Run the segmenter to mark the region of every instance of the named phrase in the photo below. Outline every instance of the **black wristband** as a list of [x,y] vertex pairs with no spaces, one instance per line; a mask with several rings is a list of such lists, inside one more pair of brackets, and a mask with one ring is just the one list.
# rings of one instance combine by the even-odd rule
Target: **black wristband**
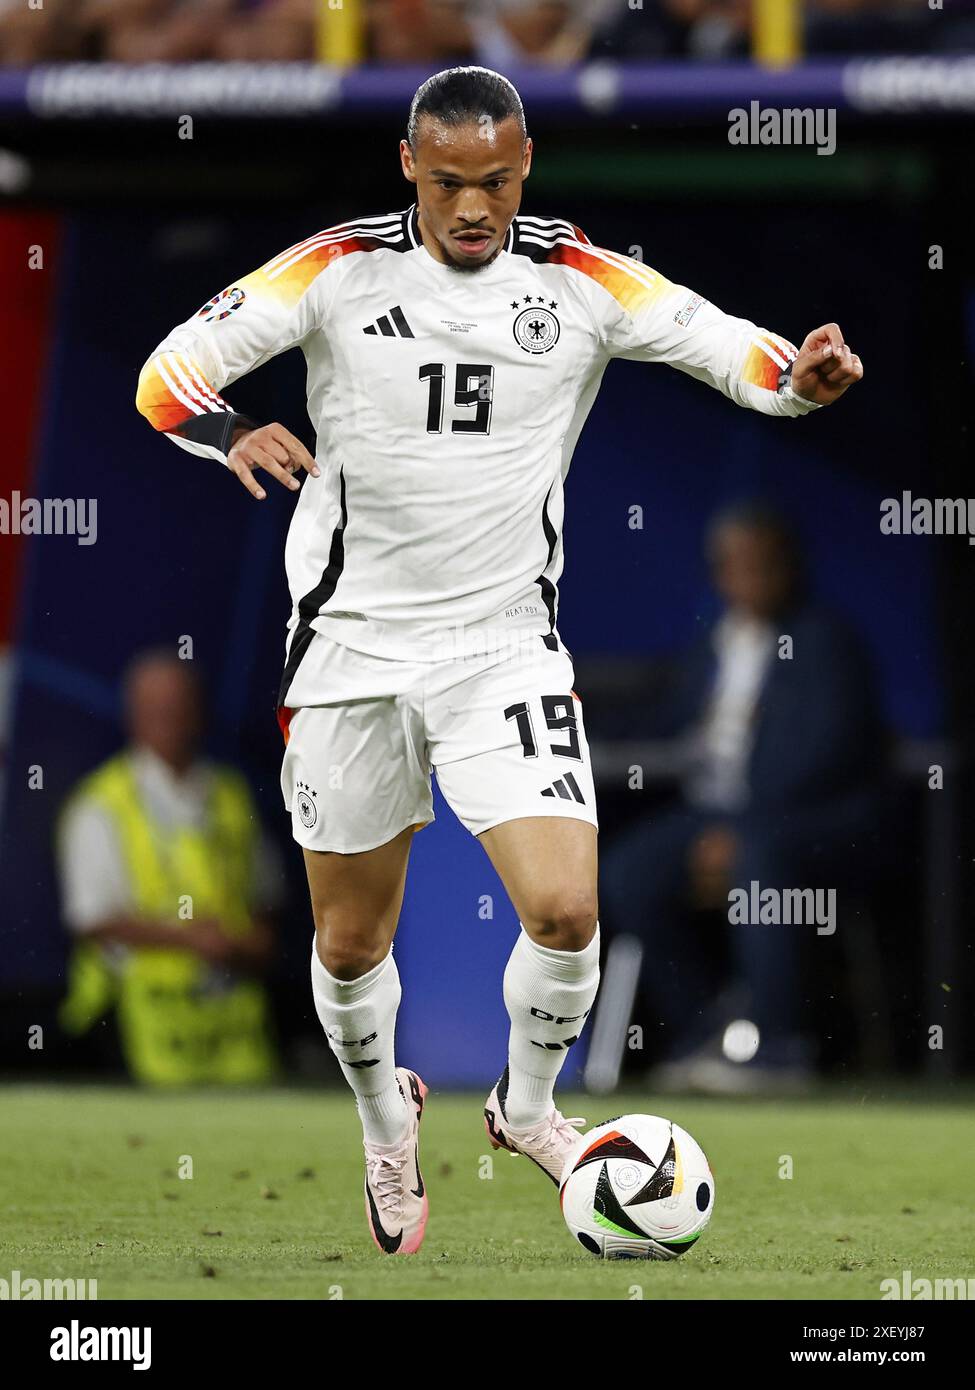
[[186,439],[196,443],[214,448],[226,457],[232,448],[234,432],[238,429],[253,430],[260,427],[252,419],[236,412],[209,412],[203,415],[192,417],[181,425],[176,432]]

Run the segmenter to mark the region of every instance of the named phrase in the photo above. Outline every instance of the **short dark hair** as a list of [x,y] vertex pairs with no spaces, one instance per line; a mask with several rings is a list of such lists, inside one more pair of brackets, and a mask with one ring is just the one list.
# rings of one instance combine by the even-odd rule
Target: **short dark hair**
[[791,571],[794,591],[799,593],[805,585],[805,562],[804,547],[790,519],[762,497],[738,501],[720,510],[712,516],[707,527],[705,546],[708,561],[714,565],[719,555],[722,536],[727,529],[739,529],[766,535],[773,540],[786,564]]
[[764,533],[774,538],[785,551],[796,554],[800,547],[794,528],[786,516],[774,506],[761,498],[750,498],[737,501],[721,509],[712,516],[708,522],[706,544],[709,553],[713,553],[722,531],[733,528]]
[[517,120],[523,139],[527,136],[523,105],[515,86],[499,73],[479,66],[460,66],[438,72],[422,84],[413,97],[409,113],[406,138],[411,147],[415,147],[417,126],[421,117],[428,116],[449,125],[478,123],[486,117],[496,124],[507,119]]
[[153,668],[163,667],[178,671],[196,687],[196,692],[202,704],[206,698],[206,682],[196,661],[182,658],[178,654],[177,645],[174,641],[171,645],[158,645],[138,651],[127,663],[122,673],[121,684],[122,704],[126,709],[130,705],[136,684],[143,673]]

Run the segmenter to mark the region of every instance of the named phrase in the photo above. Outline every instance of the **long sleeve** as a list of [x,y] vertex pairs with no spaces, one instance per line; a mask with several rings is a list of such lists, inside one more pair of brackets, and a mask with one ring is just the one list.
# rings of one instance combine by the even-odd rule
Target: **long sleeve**
[[574,262],[606,291],[595,302],[598,325],[607,354],[637,361],[665,363],[717,389],[734,402],[772,416],[799,416],[821,408],[793,392],[789,375],[798,350],[789,340],[746,319],[730,316],[687,287],[672,282],[658,272],[621,254],[580,242]]
[[152,353],[140,375],[135,405],[153,426],[189,452],[226,462],[235,428],[242,423],[252,427],[254,423],[236,411],[221,393],[227,386],[324,326],[328,306],[329,278],[320,272],[343,251],[322,233],[292,247],[256,271],[230,285],[169,334]]

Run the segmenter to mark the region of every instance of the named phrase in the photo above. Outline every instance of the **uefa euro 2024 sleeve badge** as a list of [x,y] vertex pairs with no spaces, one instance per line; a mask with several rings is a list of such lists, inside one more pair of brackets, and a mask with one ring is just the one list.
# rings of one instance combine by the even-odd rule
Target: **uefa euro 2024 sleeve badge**
[[245,301],[246,293],[239,285],[225,290],[211,299],[199,312],[197,316],[204,318],[206,322],[219,322],[230,316]]
[[546,301],[544,296],[525,296],[522,301],[514,301],[511,307],[520,309],[513,322],[513,335],[520,348],[532,355],[540,355],[553,349],[560,337],[560,324],[555,312],[558,306],[555,301]]

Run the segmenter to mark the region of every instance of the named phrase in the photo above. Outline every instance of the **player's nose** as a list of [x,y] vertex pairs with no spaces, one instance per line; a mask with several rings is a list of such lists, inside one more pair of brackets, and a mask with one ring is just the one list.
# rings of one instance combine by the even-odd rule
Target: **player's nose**
[[459,200],[456,209],[456,215],[459,229],[478,228],[482,223],[486,225],[488,218],[488,210],[476,190]]

